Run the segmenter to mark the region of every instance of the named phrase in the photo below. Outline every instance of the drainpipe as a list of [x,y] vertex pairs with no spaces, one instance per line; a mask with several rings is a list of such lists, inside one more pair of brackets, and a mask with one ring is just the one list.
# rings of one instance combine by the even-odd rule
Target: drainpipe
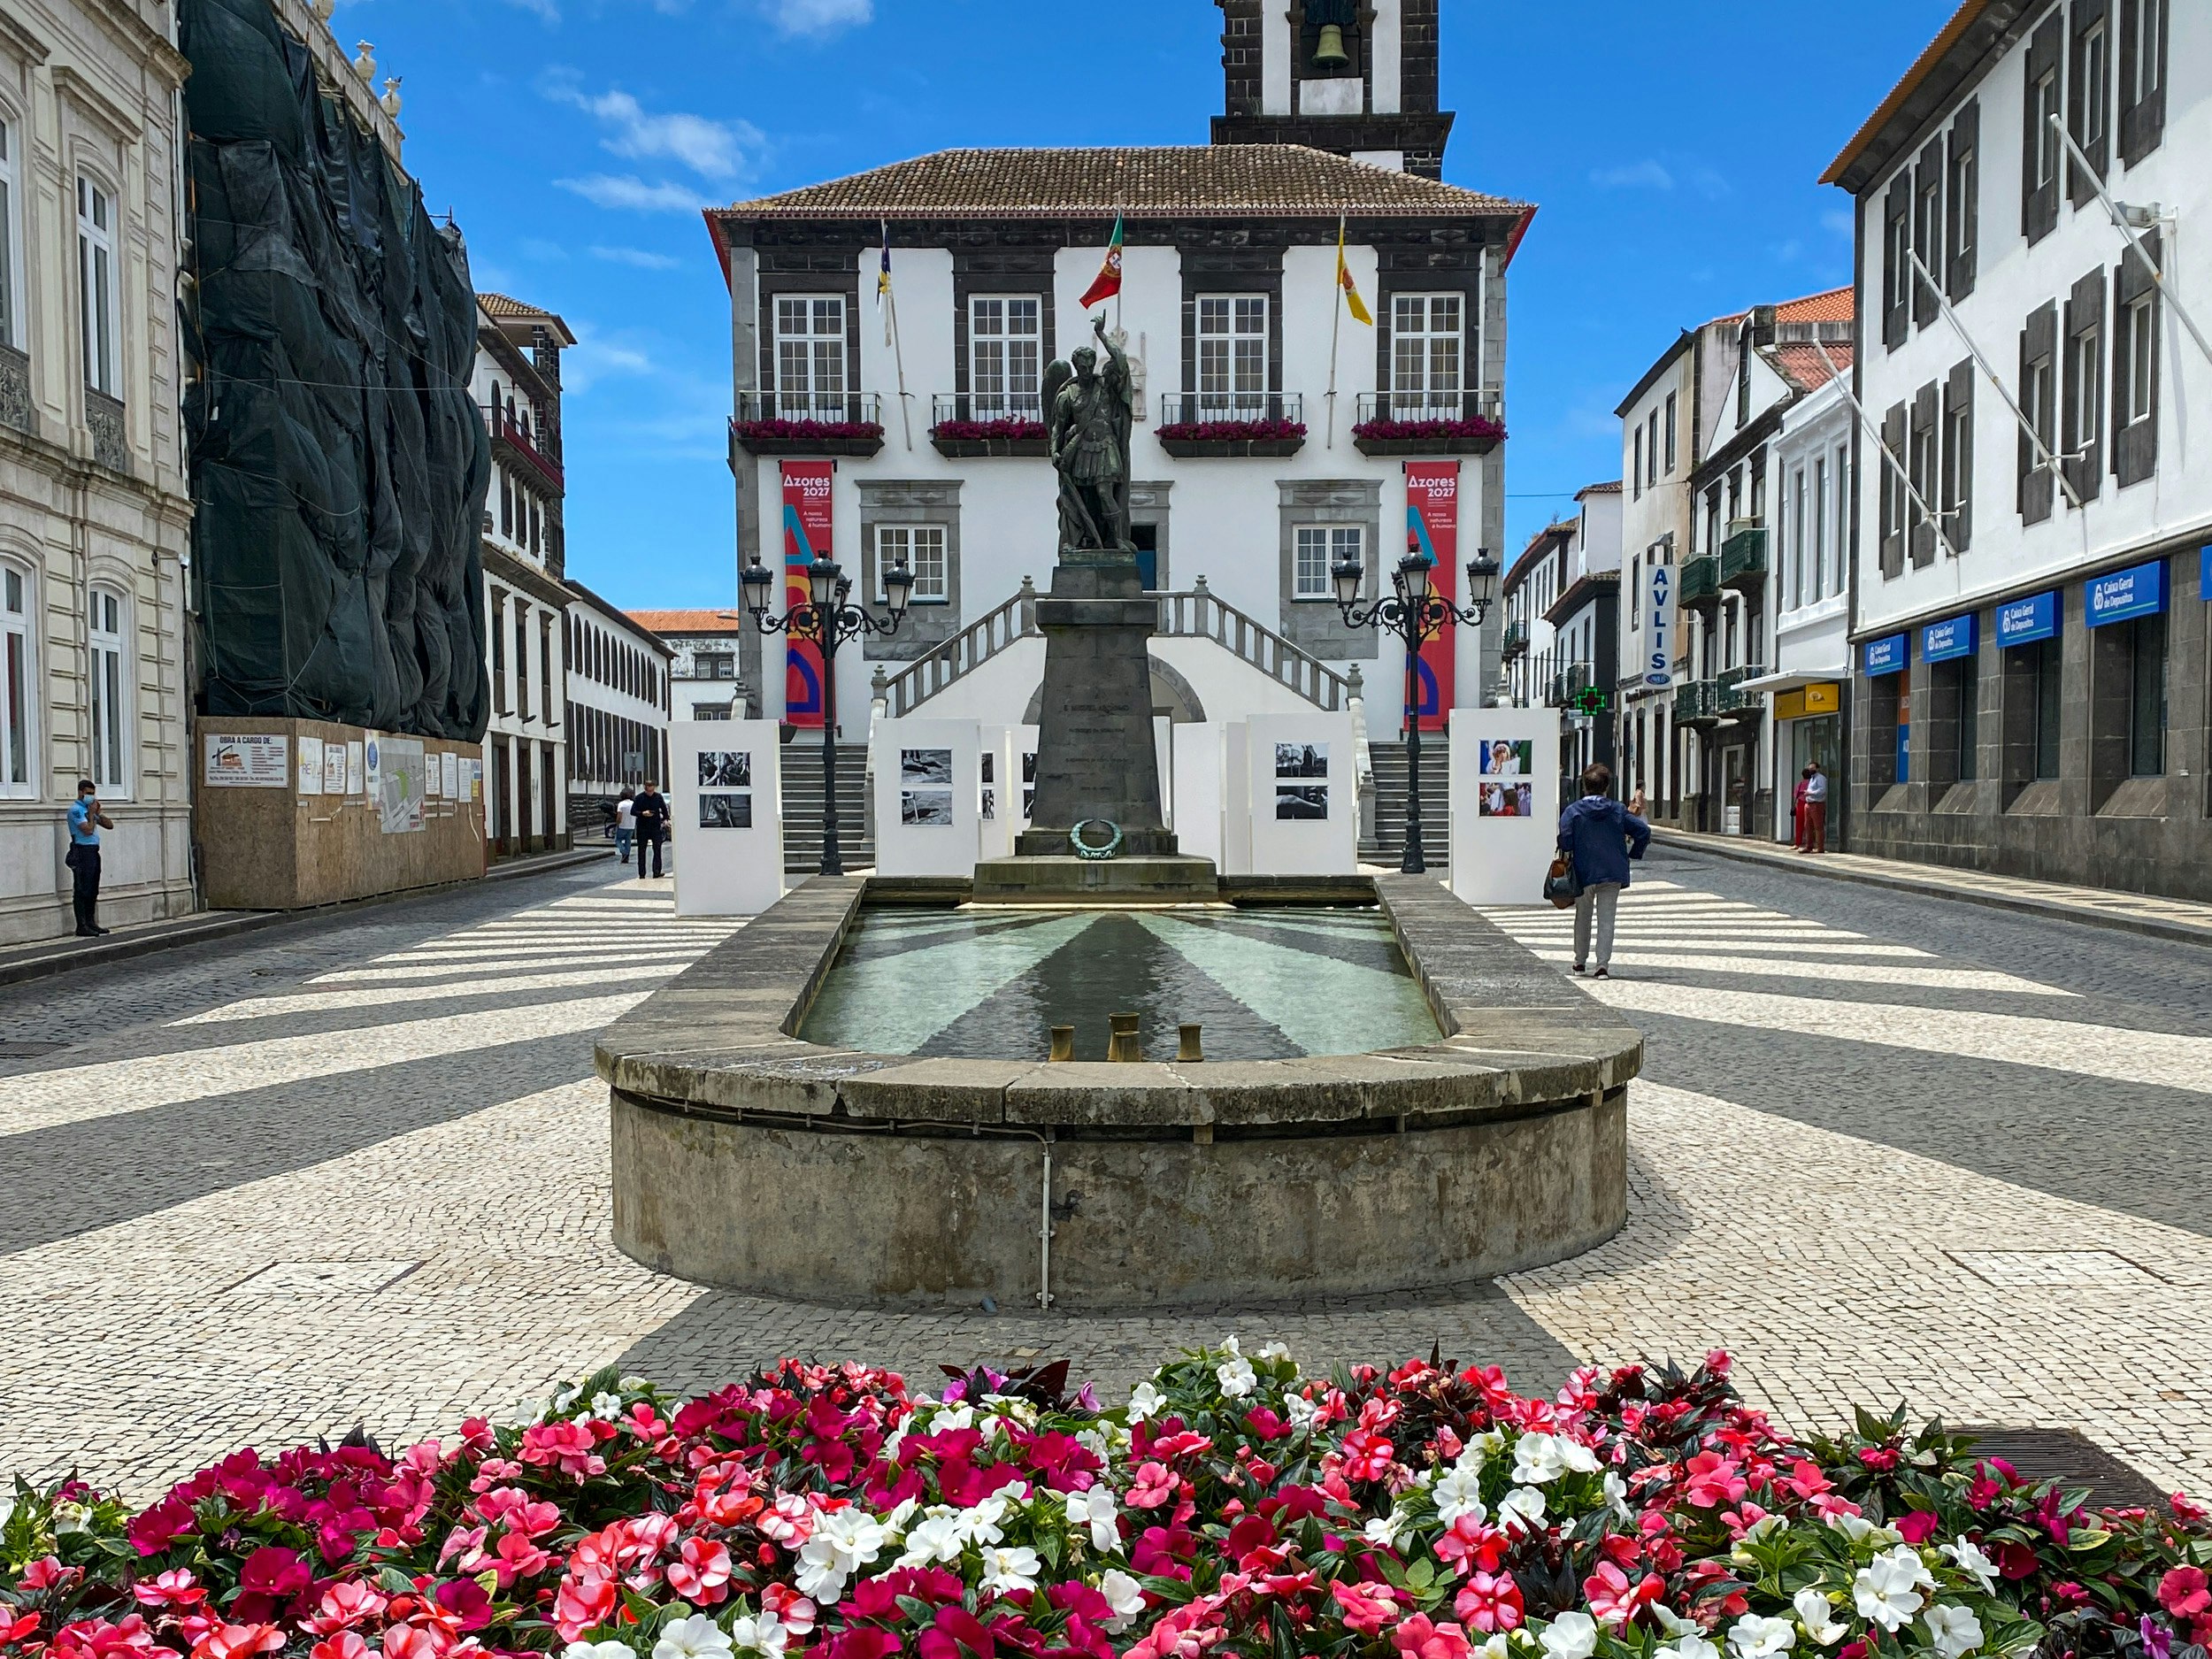
[[1038,1141],[1042,1152],[1041,1188],[1040,1219],[1040,1288],[1036,1295],[1041,1311],[1049,1311],[1053,1300],[1050,1286],[1052,1223],[1051,1209],[1053,1162],[1052,1150],[1057,1131],[1016,1130],[1011,1133]]

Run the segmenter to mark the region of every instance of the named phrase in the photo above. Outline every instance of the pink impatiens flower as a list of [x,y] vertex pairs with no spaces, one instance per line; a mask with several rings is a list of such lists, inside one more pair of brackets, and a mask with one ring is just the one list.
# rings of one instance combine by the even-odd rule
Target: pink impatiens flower
[[1522,1593],[1510,1574],[1477,1571],[1471,1575],[1455,1597],[1453,1609],[1466,1624],[1488,1634],[1515,1630],[1524,1624],[1525,1608]]
[[1346,1626],[1362,1635],[1372,1637],[1387,1626],[1397,1616],[1398,1594],[1387,1584],[1370,1582],[1345,1582],[1340,1580],[1330,1584],[1331,1595]]
[[1155,1461],[1148,1461],[1141,1464],[1135,1473],[1134,1481],[1125,1500],[1129,1507],[1142,1509],[1157,1509],[1168,1503],[1173,1497],[1178,1485],[1177,1479],[1164,1463]]
[[2202,1569],[2192,1566],[2177,1566],[2168,1571],[2159,1581],[2156,1593],[2161,1604],[2175,1619],[2195,1618],[2212,1609],[2212,1587],[2208,1587],[2207,1574]]
[[1393,1643],[1403,1659],[1467,1659],[1472,1647],[1463,1627],[1454,1622],[1432,1623],[1425,1614],[1416,1614],[1401,1622],[1391,1632]]
[[1709,1451],[1694,1455],[1685,1466],[1686,1502],[1696,1507],[1712,1509],[1743,1498],[1749,1488],[1735,1461]]
[[733,1566],[731,1554],[724,1543],[695,1536],[684,1541],[680,1553],[680,1558],[667,1568],[666,1576],[670,1586],[688,1601],[701,1607],[712,1606],[726,1599]]

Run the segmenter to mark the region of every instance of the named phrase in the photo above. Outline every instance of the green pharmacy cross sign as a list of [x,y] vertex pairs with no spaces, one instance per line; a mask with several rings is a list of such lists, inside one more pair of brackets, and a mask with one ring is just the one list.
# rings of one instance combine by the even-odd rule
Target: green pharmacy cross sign
[[1608,695],[1604,689],[1595,687],[1585,687],[1574,695],[1571,706],[1575,712],[1584,715],[1595,715],[1606,711],[1609,705]]

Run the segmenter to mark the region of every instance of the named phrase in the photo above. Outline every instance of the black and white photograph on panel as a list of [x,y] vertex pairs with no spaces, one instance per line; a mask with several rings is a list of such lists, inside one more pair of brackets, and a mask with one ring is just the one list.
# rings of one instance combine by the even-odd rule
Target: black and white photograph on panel
[[1279,742],[1275,745],[1275,776],[1279,779],[1325,779],[1329,776],[1328,749],[1326,744]]
[[[902,789],[901,798],[901,823],[907,827],[951,827],[954,824],[952,793],[949,788]],[[927,751],[906,751],[910,754]]]
[[703,751],[697,755],[698,784],[701,788],[750,788],[752,782],[751,751]]
[[949,749],[902,749],[901,752],[901,781],[902,786],[930,785],[949,786],[952,780],[952,751]]
[[751,794],[748,792],[703,793],[699,796],[699,827],[703,829],[749,829],[753,826]]
[[1276,792],[1275,818],[1279,821],[1305,821],[1325,820],[1328,817],[1328,787],[1325,785],[1279,786]]

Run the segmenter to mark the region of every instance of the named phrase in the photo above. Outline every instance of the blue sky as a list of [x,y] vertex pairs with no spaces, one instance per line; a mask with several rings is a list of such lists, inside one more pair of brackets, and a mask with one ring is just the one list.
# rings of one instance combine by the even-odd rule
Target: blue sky
[[[568,564],[572,575],[630,607],[728,604],[734,595],[731,483],[723,456],[729,389],[726,299],[697,206],[808,183],[950,145],[1202,142],[1221,96],[1217,8],[1208,0],[1074,5],[1061,0],[344,0],[333,22],[343,41],[372,40],[383,75],[402,76],[408,160],[434,211],[452,211],[468,236],[477,283],[562,312],[582,342],[567,361]],[[1717,314],[1848,281],[1851,252],[1846,198],[1815,178],[1954,8],[1947,0],[1444,0],[1443,103],[1458,112],[1447,179],[1541,204],[1510,274],[1508,405],[1509,555],[1586,482],[1618,476],[1617,400],[1678,329]]]

